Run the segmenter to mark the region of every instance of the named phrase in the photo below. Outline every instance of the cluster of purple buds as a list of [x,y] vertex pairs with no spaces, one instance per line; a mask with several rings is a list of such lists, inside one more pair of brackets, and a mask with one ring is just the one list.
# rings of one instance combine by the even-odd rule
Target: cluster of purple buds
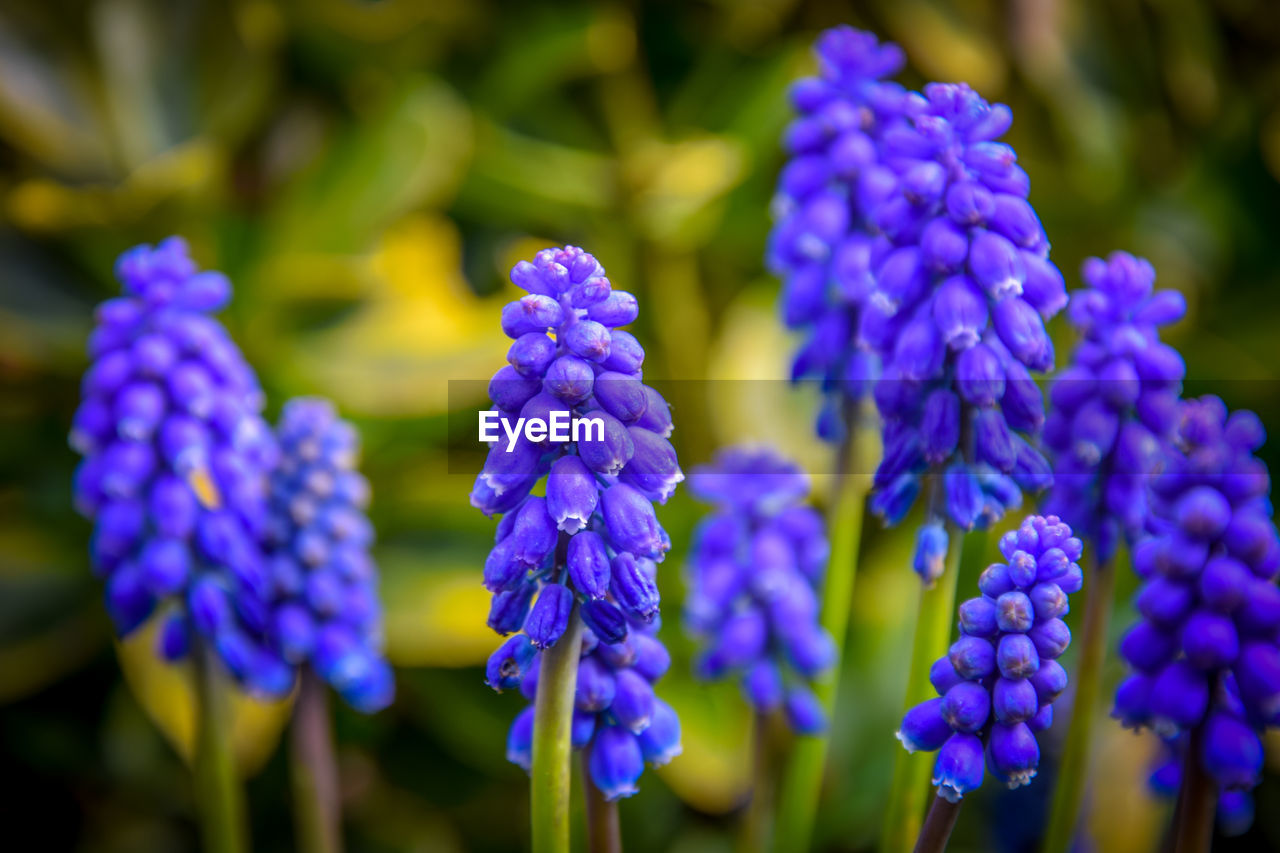
[[1208,396],[1181,403],[1173,445],[1161,472],[1151,479],[1149,535],[1134,548],[1133,565],[1144,581],[1135,600],[1140,619],[1123,638],[1119,651],[1135,672],[1117,688],[1113,715],[1130,728],[1151,727],[1165,737],[1200,728],[1202,750],[1188,759],[1198,760],[1222,790],[1248,789],[1257,783],[1264,757],[1259,732],[1280,722],[1280,590],[1274,581],[1280,570],[1280,541],[1271,517],[1267,466],[1253,455],[1265,440],[1262,425],[1253,413],[1241,410],[1230,415],[1221,399]]
[[818,432],[825,440],[839,440],[847,427],[841,412],[845,401],[865,396],[879,370],[878,354],[856,341],[860,307],[873,289],[871,259],[876,241],[869,215],[895,185],[894,175],[880,161],[880,140],[887,128],[900,119],[906,99],[902,86],[879,79],[897,72],[905,62],[902,50],[892,43],[881,44],[873,34],[842,26],[823,32],[815,46],[820,75],[797,81],[791,88],[791,101],[798,114],[788,127],[783,140],[790,159],[781,174],[773,205],[776,223],[770,237],[767,260],[771,270],[783,280],[782,311],[787,327],[805,330],[806,341],[793,359],[792,379],[818,379],[822,384],[826,400],[818,422]]
[[1178,291],[1153,291],[1155,271],[1148,261],[1120,251],[1107,259],[1091,258],[1083,266],[1082,275],[1089,288],[1073,293],[1067,315],[1082,336],[1069,366],[1055,377],[1049,393],[1051,407],[1044,429],[1044,443],[1053,455],[1054,483],[1046,499],[1045,510],[1073,520],[1079,534],[1092,543],[1097,560],[1109,561],[1122,539],[1132,544],[1141,534],[1147,511],[1146,490],[1173,425],[1186,366],[1177,351],[1159,340],[1159,328],[1183,318],[1186,302]]
[[940,795],[954,802],[982,784],[985,764],[995,778],[1012,788],[1027,784],[1036,775],[1040,754],[1036,735],[1052,723],[1053,702],[1067,687],[1067,673],[1057,661],[1069,645],[1071,634],[1062,618],[1068,612],[1068,594],[1078,591],[1084,581],[1078,562],[1083,544],[1057,516],[1031,516],[1001,538],[1000,549],[1007,562],[990,565],[978,579],[982,595],[959,606],[960,637],[930,670],[930,681],[940,695],[907,711],[897,735],[907,750],[939,751],[933,779]]
[[[665,503],[684,476],[668,438],[673,428],[669,408],[660,394],[642,382],[643,349],[631,334],[619,328],[637,319],[636,297],[613,288],[595,257],[572,246],[538,252],[533,262],[521,261],[511,272],[511,280],[529,294],[504,307],[502,328],[514,341],[508,353],[509,365],[496,372],[488,388],[495,411],[509,422],[551,421],[556,412],[575,422],[564,442],[547,430],[495,442],[472,491],[471,503],[488,514],[503,513],[484,571],[484,584],[493,594],[488,624],[501,635],[524,631],[506,642],[491,659],[489,683],[498,689],[518,682],[531,698],[536,682],[536,651],[556,644],[575,617],[585,624],[574,744],[591,749],[591,771],[598,787],[612,798],[632,794],[644,762],[661,763],[679,751],[679,725],[669,707],[653,699],[651,684],[666,668],[666,653],[655,636],[660,603],[655,566],[671,547],[669,537],[656,519],[653,502]],[[532,718],[529,710],[512,729],[512,760],[522,765]],[[545,495],[530,495],[531,488],[546,475]]]
[[[653,502],[665,503],[683,477],[668,437],[673,429],[668,404],[642,380],[643,349],[631,334],[616,328],[634,321],[639,311],[634,295],[612,289],[602,267],[592,256],[575,247],[541,250],[532,263],[523,261],[512,268],[511,279],[530,294],[506,306],[501,324],[514,341],[507,356],[510,364],[497,372],[489,385],[491,401],[503,418],[549,421],[553,412],[566,412],[586,426],[575,441],[531,440],[525,431],[513,441],[499,440],[492,447],[471,496],[472,504],[488,514],[505,513],[497,528],[496,543],[484,565],[484,584],[494,594],[488,624],[501,635],[523,630],[538,649],[553,645],[564,632],[576,601],[584,621],[605,642],[616,642],[626,635],[628,619],[651,621],[660,609],[654,562],[662,560],[671,543],[654,512]],[[530,490],[546,474],[545,496],[530,496]]]
[[[1184,731],[1165,738],[1161,753],[1148,779],[1148,785],[1152,792],[1161,798],[1174,799],[1182,786],[1184,767],[1188,750],[1189,733]],[[1248,790],[1219,790],[1217,799],[1216,820],[1218,831],[1228,837],[1243,835],[1252,825],[1255,812],[1253,793]]]
[[913,98],[909,121],[896,124],[881,139],[881,156],[895,174],[892,190],[871,216],[880,236],[872,254],[875,288],[861,311],[858,336],[867,345],[884,354],[884,371],[874,393],[883,422],[884,456],[876,475],[871,508],[892,525],[901,520],[920,491],[922,474],[940,477],[942,491],[930,504],[931,534],[923,538],[917,564],[941,567],[930,555],[946,538],[940,521],[944,516],[961,529],[985,528],[1021,505],[1021,491],[1042,489],[1052,481],[1049,464],[1031,444],[1046,419],[1042,396],[1029,371],[1045,372],[1053,366],[1054,351],[1044,323],[1068,303],[1063,277],[1048,257],[1049,245],[1039,219],[1027,199],[1029,181],[1010,146],[996,141],[1013,121],[1008,107],[989,104],[964,84],[932,84]]
[[[654,694],[653,684],[670,668],[670,655],[655,635],[658,620],[650,623],[633,622],[624,637],[616,642],[605,642],[589,627],[584,627],[577,677],[571,735],[573,749],[588,749],[588,770],[593,783],[609,801],[635,794],[645,765],[662,766],[682,752],[680,724],[674,709]],[[531,770],[534,714],[541,653],[525,634],[514,634],[488,659],[487,682],[496,690],[518,688],[530,704],[516,717],[508,734],[507,759],[527,771]]]
[[169,662],[184,658],[196,642],[212,648],[239,683],[256,692],[277,696],[291,689],[294,674],[269,644],[270,578],[259,542],[267,524],[266,478],[275,456],[275,443],[260,415],[264,402],[256,377],[220,323],[210,315],[228,302],[232,285],[222,273],[198,270],[181,238],[169,238],[154,248],[142,245],[123,253],[115,269],[125,294],[102,303],[88,347],[92,363],[83,380],[81,404],[75,415],[69,442],[84,458],[73,484],[77,509],[95,522],[90,554],[95,572],[105,580],[107,609],[120,636],[129,635],[159,609],[163,617],[158,652]]
[[694,495],[717,509],[699,524],[687,570],[686,628],[706,646],[696,665],[696,674],[703,679],[739,678],[748,703],[759,713],[771,713],[782,707],[793,730],[806,734],[818,734],[826,728],[826,715],[808,683],[834,662],[834,643],[819,623],[819,594],[829,551],[823,519],[812,507],[801,503],[809,491],[809,478],[799,467],[767,449],[731,448],[718,452],[713,465],[695,470],[689,483]]
[[276,432],[281,458],[272,475],[267,539],[273,595],[273,636],[282,657],[295,667],[307,665],[356,709],[370,713],[389,705],[394,693],[393,673],[381,653],[383,641],[376,568],[369,554],[374,532],[365,514],[369,493],[368,483],[356,468],[360,444],[354,427],[339,418],[329,400],[299,397],[286,403]]

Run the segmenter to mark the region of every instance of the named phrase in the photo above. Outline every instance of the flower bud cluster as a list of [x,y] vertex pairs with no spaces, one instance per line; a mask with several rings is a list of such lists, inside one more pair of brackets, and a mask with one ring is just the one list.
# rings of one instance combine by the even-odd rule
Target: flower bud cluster
[[[593,629],[584,626],[578,670],[571,735],[573,749],[588,749],[587,767],[593,783],[609,801],[636,794],[645,763],[660,767],[681,753],[680,722],[674,710],[654,693],[653,685],[670,667],[670,655],[655,635],[658,619],[650,622],[633,621],[624,635],[615,642],[604,642]],[[516,717],[508,733],[507,759],[528,771],[532,765],[532,737],[541,652],[525,634],[514,634],[487,661],[487,682],[496,690],[518,688],[530,704]]]
[[[471,493],[471,503],[488,514],[503,513],[484,570],[484,584],[493,594],[488,624],[500,634],[513,634],[490,660],[489,683],[497,689],[518,684],[532,701],[536,684],[538,651],[555,645],[576,617],[585,624],[579,679],[575,746],[591,749],[590,769],[597,786],[611,799],[632,794],[645,761],[661,763],[679,752],[679,725],[670,707],[654,698],[651,685],[668,666],[666,651],[656,637],[660,599],[655,574],[671,543],[656,517],[653,502],[665,503],[684,476],[668,438],[673,430],[669,407],[660,394],[642,382],[643,348],[624,327],[639,315],[635,296],[613,288],[595,257],[573,246],[547,249],[513,267],[511,280],[529,294],[503,308],[502,328],[514,341],[508,353],[509,365],[498,371],[488,387],[493,405],[505,418],[545,418],[555,410],[603,424],[603,430],[586,431],[575,441],[516,439],[513,447],[495,443]],[[513,726],[509,754],[514,762],[526,767],[532,707]],[[545,495],[533,495],[530,490],[545,476]]]
[[876,240],[869,216],[892,189],[896,178],[880,160],[880,140],[887,127],[900,120],[906,99],[902,86],[879,79],[898,72],[905,58],[894,43],[881,44],[873,34],[842,26],[823,32],[815,46],[820,75],[799,80],[791,88],[791,101],[798,114],[785,131],[784,144],[790,159],[781,174],[774,202],[775,223],[766,256],[771,270],[783,280],[782,313],[788,327],[804,330],[807,339],[794,358],[792,379],[816,378],[822,382],[826,400],[817,424],[821,437],[839,441],[846,429],[841,412],[844,401],[865,396],[879,371],[878,354],[855,339],[860,307],[873,289],[871,260]]
[[793,730],[814,735],[826,728],[825,714],[810,686],[811,680],[834,662],[834,643],[819,623],[819,597],[828,554],[825,524],[814,508],[801,503],[809,491],[809,478],[799,467],[767,449],[729,448],[718,453],[712,465],[694,470],[689,485],[697,498],[716,506],[716,510],[699,524],[687,570],[686,627],[705,647],[696,665],[696,676],[710,681],[732,676],[739,679],[747,701],[759,714],[783,709]]
[[1280,541],[1271,517],[1267,466],[1253,455],[1265,440],[1262,425],[1254,414],[1245,410],[1229,414],[1222,400],[1208,396],[1181,403],[1174,440],[1162,472],[1151,480],[1149,535],[1134,548],[1133,565],[1143,581],[1135,602],[1140,618],[1121,641],[1120,653],[1134,671],[1117,689],[1113,715],[1130,728],[1149,726],[1166,736],[1202,728],[1202,752],[1195,757],[1223,790],[1248,789],[1257,783],[1263,755],[1259,732],[1280,722],[1280,591],[1275,582],[1280,569]]
[[980,595],[959,605],[960,637],[930,670],[930,680],[939,695],[907,711],[897,735],[907,750],[939,751],[933,779],[940,795],[954,802],[981,785],[985,766],[995,778],[1013,788],[1029,783],[1036,774],[1040,756],[1036,734],[1051,726],[1054,700],[1067,688],[1067,672],[1057,661],[1069,645],[1071,634],[1062,618],[1068,612],[1068,595],[1081,589],[1083,578],[1078,562],[1083,544],[1057,516],[1031,516],[1001,538],[1000,549],[1007,562],[990,565],[979,578]]
[[1049,394],[1051,407],[1044,429],[1044,443],[1053,456],[1054,480],[1044,508],[1072,521],[1078,532],[1092,543],[1097,560],[1108,561],[1122,539],[1132,543],[1141,533],[1147,514],[1146,489],[1174,425],[1185,365],[1177,351],[1159,340],[1159,327],[1176,322],[1186,313],[1185,299],[1177,291],[1153,289],[1155,272],[1149,261],[1118,251],[1105,260],[1091,257],[1081,270],[1088,288],[1073,293],[1067,315],[1082,336],[1069,365],[1054,378]]
[[122,254],[115,269],[125,294],[100,304],[88,347],[92,363],[83,380],[81,402],[74,419],[69,442],[84,458],[73,484],[77,509],[95,523],[90,552],[95,572],[105,580],[107,609],[120,636],[128,636],[158,610],[163,613],[159,652],[166,661],[182,659],[196,640],[211,647],[239,683],[256,692],[278,696],[292,687],[293,673],[269,643],[270,577],[259,543],[267,522],[266,478],[275,456],[275,442],[260,416],[264,401],[257,379],[220,323],[210,315],[228,303],[232,285],[222,273],[198,270],[181,238],[171,238],[154,247],[141,245]]
[[392,671],[382,655],[382,617],[377,592],[377,570],[369,554],[374,531],[365,514],[369,496],[368,483],[358,471],[359,437],[352,426],[338,417],[330,401],[318,398],[297,398],[286,403],[276,432],[281,458],[271,477],[270,505],[271,515],[266,537],[273,595],[273,637],[283,658],[293,666],[308,665],[356,709],[369,713],[389,705],[395,691]]
[[1027,200],[1029,181],[1010,146],[997,141],[1013,118],[1008,106],[989,104],[964,84],[930,84],[907,111],[911,119],[889,128],[881,142],[881,156],[894,172],[894,188],[876,208],[872,219],[880,236],[872,256],[875,287],[859,317],[858,338],[884,354],[885,369],[874,395],[884,423],[884,457],[876,476],[871,508],[891,524],[899,522],[915,501],[923,473],[941,474],[945,493],[938,506],[959,529],[984,528],[1021,505],[1021,491],[1045,488],[1051,479],[1048,463],[1031,444],[1045,421],[1043,398],[1029,372],[1050,370],[1055,354],[1044,323],[1067,304],[1063,277],[1048,257],[1049,245],[1037,215]]

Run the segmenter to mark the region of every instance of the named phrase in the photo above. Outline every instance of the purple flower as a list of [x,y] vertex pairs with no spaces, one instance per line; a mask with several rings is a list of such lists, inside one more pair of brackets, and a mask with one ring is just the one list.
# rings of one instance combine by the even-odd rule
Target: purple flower
[[[296,398],[285,404],[276,432],[281,459],[271,478],[271,521],[267,533],[273,611],[273,636],[282,656],[293,665],[309,665],[355,708],[369,714],[390,704],[394,693],[394,676],[382,654],[383,634],[376,568],[368,552],[374,533],[365,513],[369,497],[368,483],[358,471],[359,440],[355,428],[338,416],[331,402],[320,398]],[[321,637],[341,636],[331,659],[325,658]]]
[[[652,685],[669,667],[670,657],[655,636],[660,604],[656,572],[671,543],[652,506],[666,501],[684,478],[669,438],[673,426],[665,399],[642,381],[643,349],[633,335],[618,328],[636,320],[639,305],[633,295],[614,289],[600,264],[584,250],[572,246],[546,249],[513,267],[510,279],[529,294],[503,309],[502,328],[513,340],[507,364],[490,383],[490,399],[500,416],[552,421],[559,412],[584,430],[563,441],[548,428],[545,437],[496,442],[472,491],[471,503],[489,515],[502,515],[482,577],[493,597],[488,624],[500,633],[514,634],[490,659],[486,680],[497,690],[516,686],[533,703],[541,651],[560,641],[576,618],[584,624],[573,735],[574,748],[587,749],[591,777],[609,799],[633,794],[645,763],[664,763],[679,752],[679,724],[672,710],[654,696]],[[508,758],[529,769],[532,709],[526,709],[510,730]],[[545,497],[530,494],[545,475]]]
[[1012,789],[1027,784],[1035,777],[1041,753],[1035,735],[1052,721],[1052,703],[1066,686],[1066,671],[1055,661],[1067,648],[1071,634],[1058,616],[1065,612],[1066,591],[1058,584],[1074,577],[1083,544],[1057,516],[1030,516],[1000,540],[1000,551],[1007,562],[990,565],[979,580],[981,595],[959,605],[960,638],[931,669],[930,680],[940,696],[908,710],[896,735],[908,751],[939,751],[933,781],[940,795],[954,802],[981,785],[984,761],[995,777]]
[[259,539],[267,525],[266,474],[275,463],[276,446],[260,415],[264,400],[257,379],[222,325],[210,315],[228,303],[232,286],[222,273],[197,270],[182,239],[174,237],[155,246],[137,246],[120,256],[115,270],[125,293],[100,304],[88,347],[91,364],[82,382],[82,398],[70,431],[70,445],[84,457],[74,480],[75,507],[95,524],[90,548],[94,573],[104,579],[106,607],[121,637],[141,626],[165,602],[173,603],[160,634],[159,652],[167,661],[183,658],[197,639],[215,650],[232,676],[253,692],[278,696],[292,688],[293,672],[269,642],[267,618],[270,584]]
[[[1140,617],[1121,641],[1120,654],[1136,672],[1117,689],[1113,715],[1132,728],[1150,727],[1168,739],[1202,728],[1203,754],[1194,756],[1224,790],[1244,790],[1257,784],[1260,766],[1259,737],[1280,714],[1280,595],[1275,580],[1280,570],[1280,537],[1271,521],[1270,482],[1266,467],[1254,455],[1264,441],[1261,424],[1251,411],[1229,413],[1220,398],[1208,396],[1180,403],[1172,436],[1158,463],[1159,475],[1150,478],[1144,536],[1133,550],[1134,567],[1144,581],[1135,599]],[[1176,307],[1162,302],[1146,312],[1164,318],[1175,314]]]
[[[1043,324],[1067,304],[1062,276],[1048,259],[1048,240],[1026,197],[1030,184],[1012,149],[996,141],[1009,127],[1013,115],[1005,105],[989,104],[964,84],[930,84],[923,93],[906,96],[902,116],[878,139],[878,156],[890,171],[889,190],[867,214],[877,229],[869,292],[854,335],[883,354],[884,370],[874,394],[882,418],[885,455],[875,479],[871,508],[889,524],[898,523],[913,504],[923,474],[945,491],[945,500],[931,502],[926,529],[935,528],[945,518],[961,529],[986,528],[1021,505],[1023,491],[1043,488],[1047,466],[1033,446],[1044,417],[1043,403],[1029,371],[1046,372],[1053,364],[1053,346]],[[915,563],[927,583],[935,567],[939,535],[920,536]]]
[[[1162,446],[1170,441],[1174,419],[1163,414],[1180,393],[1183,367],[1177,352],[1160,342],[1159,327],[1180,320],[1186,303],[1178,291],[1154,291],[1155,271],[1146,260],[1118,251],[1106,260],[1090,258],[1081,269],[1088,288],[1073,293],[1067,315],[1082,337],[1072,355],[1071,364],[1055,377],[1050,389],[1051,411],[1044,427],[1045,442],[1053,458],[1055,481],[1046,499],[1046,509],[1073,520],[1081,534],[1094,545],[1098,560],[1108,561],[1122,540],[1133,544],[1141,534],[1147,514],[1147,484],[1162,459]],[[1145,366],[1156,361],[1162,366],[1155,371]]]
[[881,154],[881,139],[901,120],[910,101],[901,86],[879,79],[897,72],[904,63],[903,53],[895,44],[881,44],[874,35],[844,26],[825,31],[815,45],[820,75],[795,82],[790,97],[797,114],[783,136],[790,159],[780,175],[773,204],[775,219],[767,253],[768,266],[783,282],[781,311],[786,325],[803,331],[807,339],[793,359],[792,378],[820,380],[827,399],[817,425],[822,438],[838,441],[849,427],[844,421],[844,401],[865,396],[879,372],[878,349],[856,335],[863,305],[872,290],[874,265],[884,251],[872,213],[894,186],[895,177]]
[[834,644],[818,621],[819,593],[827,555],[825,527],[820,515],[801,502],[808,492],[808,478],[799,467],[767,449],[731,448],[720,451],[711,465],[695,469],[689,486],[696,496],[717,508],[698,525],[693,553],[686,567],[688,590],[685,603],[685,627],[704,647],[696,668],[698,676],[709,679],[732,677],[740,680],[746,700],[758,713],[783,708],[794,730],[808,735],[822,730],[826,723],[824,710],[804,684],[828,668],[834,659]]

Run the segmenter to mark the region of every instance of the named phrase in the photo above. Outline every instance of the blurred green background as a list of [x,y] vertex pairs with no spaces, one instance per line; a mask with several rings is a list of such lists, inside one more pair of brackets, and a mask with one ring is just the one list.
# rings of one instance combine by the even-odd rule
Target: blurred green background
[[[761,266],[788,81],[812,68],[808,48],[819,29],[846,21],[902,43],[910,60],[903,81],[964,80],[1015,109],[1014,143],[1070,288],[1083,257],[1123,247],[1152,258],[1163,285],[1186,293],[1191,313],[1171,334],[1188,360],[1192,392],[1216,391],[1279,430],[1280,307],[1280,5],[1268,0],[996,0],[833,2],[500,3],[489,0],[241,0],[224,4],[169,0],[12,0],[0,5],[0,815],[10,849],[185,850],[196,846],[191,787],[181,758],[191,718],[179,673],[161,670],[137,644],[115,647],[86,560],[89,525],[70,511],[73,454],[65,445],[94,304],[116,291],[111,262],[124,247],[178,233],[190,238],[197,259],[232,275],[237,296],[224,318],[269,390],[271,418],[292,394],[328,394],[363,429],[398,698],[374,719],[338,710],[344,802],[351,850],[518,850],[525,843],[527,778],[504,759],[505,728],[521,701],[485,688],[480,665],[493,645],[478,577],[493,525],[466,503],[471,480],[450,464],[447,379],[485,379],[504,359],[497,310],[513,292],[504,271],[545,244],[580,243],[601,258],[615,284],[640,295],[647,375],[662,379],[781,379],[791,344],[775,322],[776,287]],[[908,568],[909,530],[886,534],[869,521],[817,844],[824,850],[863,850],[874,844],[894,749],[918,581]],[[747,777],[748,726],[734,688],[695,689],[687,675],[690,650],[679,634],[680,556],[700,509],[680,494],[660,514],[676,545],[662,572],[673,671],[659,686],[685,720],[685,753],[621,806],[629,850],[728,850]],[[772,382],[674,385],[678,446],[686,471],[724,441],[772,440],[820,473],[830,452],[809,437],[814,395]],[[1154,850],[1167,812],[1142,787],[1154,740],[1100,725],[1088,850]],[[247,707],[239,732],[258,849],[290,849],[286,770],[277,743],[283,710]],[[963,812],[953,850],[1032,850],[1052,778],[1052,737],[1041,779],[1012,797],[989,783]],[[1229,844],[1280,846],[1280,783],[1269,772],[1252,834]],[[1056,320],[1061,362],[1071,338]]]

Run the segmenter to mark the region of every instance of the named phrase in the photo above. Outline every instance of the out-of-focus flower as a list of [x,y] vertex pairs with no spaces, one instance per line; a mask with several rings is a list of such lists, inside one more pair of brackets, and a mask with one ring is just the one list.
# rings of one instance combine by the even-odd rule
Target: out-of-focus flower
[[1264,442],[1263,426],[1251,411],[1230,413],[1220,398],[1208,396],[1181,403],[1174,440],[1160,474],[1151,480],[1148,534],[1133,550],[1134,569],[1144,579],[1135,601],[1140,618],[1121,641],[1120,653],[1135,672],[1117,687],[1113,713],[1126,727],[1149,727],[1167,737],[1202,727],[1202,751],[1188,759],[1198,761],[1223,790],[1244,790],[1256,785],[1263,758],[1260,731],[1275,724],[1280,710],[1280,590],[1274,581],[1280,570],[1280,540],[1272,520],[1267,467],[1253,454]]
[[[1043,489],[1051,479],[1048,463],[1032,445],[1045,420],[1043,399],[1029,371],[1048,371],[1054,362],[1053,346],[1043,324],[1067,303],[1064,280],[1048,257],[1049,243],[1027,196],[1030,184],[1011,147],[997,141],[1013,120],[1008,106],[989,104],[964,84],[930,84],[922,95],[910,95],[906,120],[893,125],[880,140],[880,156],[893,173],[891,188],[869,215],[878,235],[871,254],[874,286],[859,315],[858,340],[883,354],[885,367],[874,394],[884,425],[884,458],[876,474],[871,508],[891,524],[898,522],[915,502],[923,473],[938,485],[938,497],[930,502],[930,521],[945,517],[962,530],[988,526],[1021,505],[1022,491]],[[932,554],[939,544],[935,535],[919,543]],[[917,565],[934,565],[926,553],[916,559]]]
[[798,114],[788,127],[783,140],[790,159],[781,174],[773,203],[775,222],[766,256],[771,270],[783,280],[782,311],[786,326],[804,331],[805,341],[793,360],[793,379],[819,379],[825,391],[825,404],[818,420],[818,434],[829,440],[839,440],[848,428],[842,412],[846,401],[864,396],[879,373],[879,353],[856,336],[860,310],[873,288],[873,259],[878,241],[871,215],[878,204],[892,192],[896,177],[881,157],[880,141],[888,129],[901,119],[908,100],[902,86],[880,79],[899,71],[905,58],[896,44],[880,43],[873,34],[842,26],[823,32],[815,46],[820,75],[797,81],[791,88],[791,101]]
[[394,693],[393,673],[382,655],[382,616],[377,590],[377,570],[368,552],[374,533],[365,513],[370,491],[366,481],[356,468],[360,442],[353,427],[338,417],[330,401],[317,398],[299,398],[287,402],[276,432],[281,457],[271,480],[271,520],[268,537],[273,598],[272,635],[281,655],[292,665],[308,665],[354,707],[369,713],[389,705]]
[[[472,492],[471,503],[489,515],[503,513],[484,571],[484,585],[494,594],[488,624],[503,635],[523,631],[505,642],[490,660],[487,679],[496,690],[518,685],[531,702],[535,696],[539,651],[558,643],[574,618],[584,623],[573,746],[590,750],[589,773],[608,799],[632,795],[645,763],[662,764],[679,752],[679,725],[671,708],[653,696],[652,684],[667,668],[670,659],[656,635],[660,602],[655,574],[671,543],[655,516],[654,502],[665,503],[684,476],[668,439],[673,427],[669,407],[659,393],[642,382],[643,347],[624,327],[639,315],[635,296],[613,288],[601,265],[589,254],[573,246],[547,249],[513,267],[510,279],[529,294],[504,308],[501,327],[513,340],[506,366],[497,372],[488,387],[495,410],[512,425],[520,418],[550,420],[557,411],[573,422],[564,441],[551,434],[537,441],[525,432],[510,442],[504,437],[494,444]],[[527,709],[510,730],[508,757],[528,769],[533,709]],[[545,476],[545,496],[530,495],[531,488]]]
[[1000,549],[1007,562],[990,565],[978,579],[982,596],[965,601],[959,608],[960,639],[931,667],[930,680],[939,695],[912,708],[905,715],[897,735],[907,750],[939,751],[933,781],[940,795],[954,802],[982,784],[984,763],[998,780],[1012,788],[1027,784],[1036,776],[1040,755],[1036,734],[1052,724],[1053,702],[1067,686],[1067,673],[1057,661],[1070,642],[1070,632],[1061,617],[1067,612],[1069,594],[1080,590],[1083,578],[1078,562],[1083,544],[1057,516],[1030,516],[1001,539]]
[[[1148,787],[1158,796],[1169,799],[1176,797],[1182,784],[1184,764],[1187,758],[1189,734],[1184,731],[1164,739],[1164,747],[1148,778]],[[1243,835],[1251,827],[1254,817],[1254,799],[1251,792],[1243,790],[1219,790],[1216,815],[1218,831],[1228,837]]]
[[1051,406],[1044,428],[1044,440],[1053,457],[1054,482],[1044,509],[1071,520],[1080,535],[1092,543],[1097,560],[1109,561],[1122,540],[1132,543],[1141,534],[1147,513],[1146,489],[1162,457],[1161,445],[1170,439],[1185,366],[1179,353],[1159,340],[1159,327],[1178,321],[1185,312],[1185,301],[1178,291],[1153,291],[1155,271],[1146,260],[1118,251],[1105,260],[1093,257],[1084,263],[1083,276],[1088,288],[1073,293],[1067,315],[1083,336],[1068,366],[1054,378],[1049,394]]
[[689,484],[695,495],[717,507],[698,527],[687,573],[689,590],[685,604],[685,625],[706,647],[697,664],[697,676],[707,679],[738,678],[748,703],[760,714],[783,709],[793,730],[812,735],[825,729],[826,718],[808,683],[834,661],[834,644],[819,622],[819,596],[828,550],[824,521],[815,510],[801,502],[810,489],[807,475],[797,466],[767,449],[731,448],[718,453],[712,465],[695,470]]
[[268,643],[270,577],[259,541],[267,524],[266,477],[276,455],[275,441],[259,415],[264,401],[255,375],[219,322],[210,315],[228,302],[232,285],[222,273],[197,270],[182,239],[170,238],[155,247],[141,245],[122,254],[115,269],[125,294],[102,303],[88,347],[92,363],[82,382],[82,400],[70,434],[71,445],[85,457],[75,477],[76,508],[95,522],[91,548],[94,571],[106,581],[106,606],[120,636],[127,636],[158,610],[162,611],[159,654],[169,661],[184,658],[196,642],[209,645],[238,682],[254,692],[280,696],[292,687],[293,672]]

